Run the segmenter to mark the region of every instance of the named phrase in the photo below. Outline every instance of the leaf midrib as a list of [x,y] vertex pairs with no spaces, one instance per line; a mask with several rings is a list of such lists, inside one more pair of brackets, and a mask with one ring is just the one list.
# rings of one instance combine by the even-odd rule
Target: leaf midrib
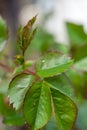
[[38,105],[37,106],[36,117],[34,122],[34,130],[38,130],[35,128],[36,125],[36,121],[38,112],[39,107],[38,107],[40,103],[41,92],[42,90],[42,84],[41,86],[39,98]]
[[[56,119],[56,114],[54,104],[53,96],[50,97],[52,97],[51,100],[52,98],[53,109],[55,117]],[[57,118],[60,120],[60,123],[63,124],[61,119],[59,115],[59,113]],[[64,125],[61,125],[63,129],[64,130],[65,130],[63,126]],[[51,94],[52,96],[52,91]],[[58,91],[59,91],[59,90],[58,89]],[[56,120],[56,122],[57,122],[57,121]]]

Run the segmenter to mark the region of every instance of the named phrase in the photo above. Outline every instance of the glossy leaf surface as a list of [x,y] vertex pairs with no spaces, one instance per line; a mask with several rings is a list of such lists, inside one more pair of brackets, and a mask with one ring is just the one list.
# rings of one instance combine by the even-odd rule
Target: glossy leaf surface
[[37,74],[41,77],[49,77],[60,74],[61,73],[65,71],[70,68],[70,67],[72,64],[72,60],[70,60],[70,58],[64,55],[62,56],[58,55],[60,54],[54,53],[48,53],[48,54],[44,56],[39,59],[36,66],[36,70]]
[[32,86],[27,95],[25,99],[24,106],[24,110],[23,108],[25,118],[27,122],[28,122],[30,126],[32,126],[34,130],[37,130],[44,126],[49,120],[51,116],[51,100],[50,91],[48,85],[43,82],[44,83],[39,82],[37,83],[33,86]]
[[72,100],[67,96],[58,90],[58,89],[51,87],[52,97],[54,109],[55,117],[57,123],[60,130],[71,130],[73,126],[76,119],[77,110],[76,106]]
[[10,103],[12,103],[14,108],[17,110],[22,106],[26,93],[31,85],[32,85],[32,83],[34,79],[35,78],[31,75],[25,74],[22,74],[18,75],[12,79],[11,83],[10,81],[9,89],[9,93]]
[[46,82],[49,83],[50,87],[52,85],[53,86],[59,90],[59,91],[72,98],[73,100],[75,96],[74,93],[74,91],[72,87],[72,85],[70,81],[69,76],[68,78],[66,74],[62,74],[60,75],[48,78],[45,79]]

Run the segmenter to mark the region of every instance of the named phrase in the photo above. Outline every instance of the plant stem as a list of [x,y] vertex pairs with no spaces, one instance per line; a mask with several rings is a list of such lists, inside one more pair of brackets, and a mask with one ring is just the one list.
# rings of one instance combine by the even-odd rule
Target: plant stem
[[13,71],[10,67],[5,64],[0,62],[0,67],[1,67],[8,72],[12,72]]
[[32,71],[27,69],[26,71],[25,69],[25,72],[33,75],[36,76],[36,73]]

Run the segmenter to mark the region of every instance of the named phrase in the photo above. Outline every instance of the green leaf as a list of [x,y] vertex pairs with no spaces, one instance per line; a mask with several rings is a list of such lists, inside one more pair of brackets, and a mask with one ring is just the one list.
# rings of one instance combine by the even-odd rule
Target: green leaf
[[59,52],[64,54],[68,54],[69,52],[70,47],[69,46],[62,43],[57,42],[59,43],[54,43],[53,45],[53,49],[58,51]]
[[4,101],[4,97],[3,94],[0,93],[0,116],[4,114],[3,113],[5,109]]
[[10,103],[13,103],[13,107],[17,110],[22,106],[25,96],[29,88],[32,84],[32,83],[34,80],[34,76],[26,74],[21,74],[16,76],[15,76],[10,83],[9,88],[9,93]]
[[[82,98],[81,97],[82,93],[83,93],[83,87],[85,82],[84,81],[84,77],[83,73],[79,71],[74,68],[73,68],[67,72],[67,74],[69,78],[73,84],[74,88],[75,86],[75,91],[78,98]],[[79,96],[80,97],[78,97],[78,96]]]
[[76,124],[76,127],[80,130],[86,130],[87,128],[87,101],[83,101],[81,105],[80,103],[79,109],[78,116]]
[[57,124],[56,123],[53,117],[52,117],[50,121],[44,126],[42,130],[58,130]]
[[13,75],[20,74],[21,73],[25,70],[30,67],[34,64],[34,61],[32,60],[31,60],[24,62],[23,65],[21,65],[15,68],[13,72]]
[[13,108],[9,106],[6,102],[6,96],[5,96],[2,94],[0,94],[0,116],[3,116],[3,123],[8,124],[6,125],[10,125],[13,126],[11,125],[18,126],[24,125],[25,121],[24,123],[24,119],[22,113],[23,112],[17,112],[14,110],[13,109]]
[[76,62],[86,57],[87,55],[87,44],[84,44],[84,45],[72,47],[71,49],[72,57],[74,60]]
[[68,78],[66,74],[62,74],[60,75],[48,78],[45,79],[46,82],[49,83],[50,87],[52,85],[53,86],[59,90],[59,91],[72,98],[73,100],[75,98],[74,91],[72,87],[72,85],[70,81],[69,76]]
[[49,120],[51,116],[51,99],[49,87],[45,82],[41,83],[42,82],[36,82],[38,83],[34,84],[34,86],[32,86],[27,95],[25,99],[23,111],[24,111],[24,115],[26,120],[29,124],[29,125],[33,127],[34,130],[37,130],[43,127]]
[[87,57],[84,58],[74,64],[75,68],[81,71],[87,72]]
[[19,65],[21,66],[16,67],[13,72],[13,75],[16,75],[22,73],[24,71],[23,66]]
[[20,48],[22,49],[22,37],[23,27],[21,25],[18,29],[17,38],[17,42]]
[[20,126],[24,125],[24,120],[23,116],[21,112],[17,113],[14,111],[10,113],[12,115],[5,116],[3,120],[3,123],[7,125],[14,126],[12,125],[16,126]]
[[57,89],[53,87],[51,87],[52,98],[53,102],[54,111],[55,115],[54,113],[56,121],[60,130],[71,130],[74,125],[76,118],[77,113],[77,109],[75,103],[67,96]]
[[66,25],[69,38],[70,41],[72,45],[80,45],[85,43],[86,41],[87,43],[87,34],[84,32],[83,27],[82,25],[79,25],[67,22]]
[[[25,54],[25,58],[26,56],[28,60],[29,58],[34,57],[35,57],[35,55],[40,53],[40,54],[45,52],[51,49],[55,46],[55,40],[53,35],[47,32],[48,31],[40,27],[38,27],[38,28],[35,35],[33,40],[32,41],[32,42],[27,49]],[[37,43],[39,44],[36,44]]]
[[24,27],[20,26],[18,30],[17,42],[19,46],[22,51],[23,55],[24,54],[26,49],[27,49],[31,42],[36,32],[37,28],[36,27],[33,31],[32,27],[36,20],[37,15],[35,16],[30,20],[29,21]]
[[27,48],[30,44],[34,36],[37,29],[36,27],[33,31],[32,28],[32,27],[36,20],[37,15],[35,16],[30,20],[29,21],[25,27],[23,28],[22,35],[22,46],[23,54]]
[[2,18],[0,16],[0,50],[1,52],[4,47],[6,43],[7,35],[7,28],[6,24]]
[[[30,42],[27,44],[30,44],[35,35],[35,34],[37,30],[37,26],[32,32],[32,33],[29,38],[28,41]],[[26,48],[27,48],[27,47],[26,46]]]
[[33,64],[34,66],[35,61],[33,60],[28,60],[25,62],[24,63],[23,67],[24,65],[24,69],[26,69],[32,66]]
[[50,53],[46,54],[46,55],[41,57],[37,62],[36,69],[37,74],[41,77],[49,77],[60,74],[61,73],[65,71],[70,68],[70,67],[72,64],[72,60],[69,59],[71,58],[64,55],[62,56],[58,55],[60,54],[54,53]]

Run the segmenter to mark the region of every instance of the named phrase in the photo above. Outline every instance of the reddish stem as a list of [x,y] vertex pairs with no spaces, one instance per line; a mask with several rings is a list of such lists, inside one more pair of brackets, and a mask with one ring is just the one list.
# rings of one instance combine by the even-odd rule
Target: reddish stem
[[12,69],[8,66],[5,64],[0,62],[0,67],[1,67],[8,72],[12,72]]
[[36,74],[36,73],[32,71],[27,69],[28,70],[23,71],[30,74],[31,74],[35,76]]
[[36,77],[36,81],[40,78],[36,73],[31,70],[26,69],[28,70],[24,71],[24,72],[35,76]]
[[36,73],[30,70],[28,70],[26,71],[33,75],[36,75]]

